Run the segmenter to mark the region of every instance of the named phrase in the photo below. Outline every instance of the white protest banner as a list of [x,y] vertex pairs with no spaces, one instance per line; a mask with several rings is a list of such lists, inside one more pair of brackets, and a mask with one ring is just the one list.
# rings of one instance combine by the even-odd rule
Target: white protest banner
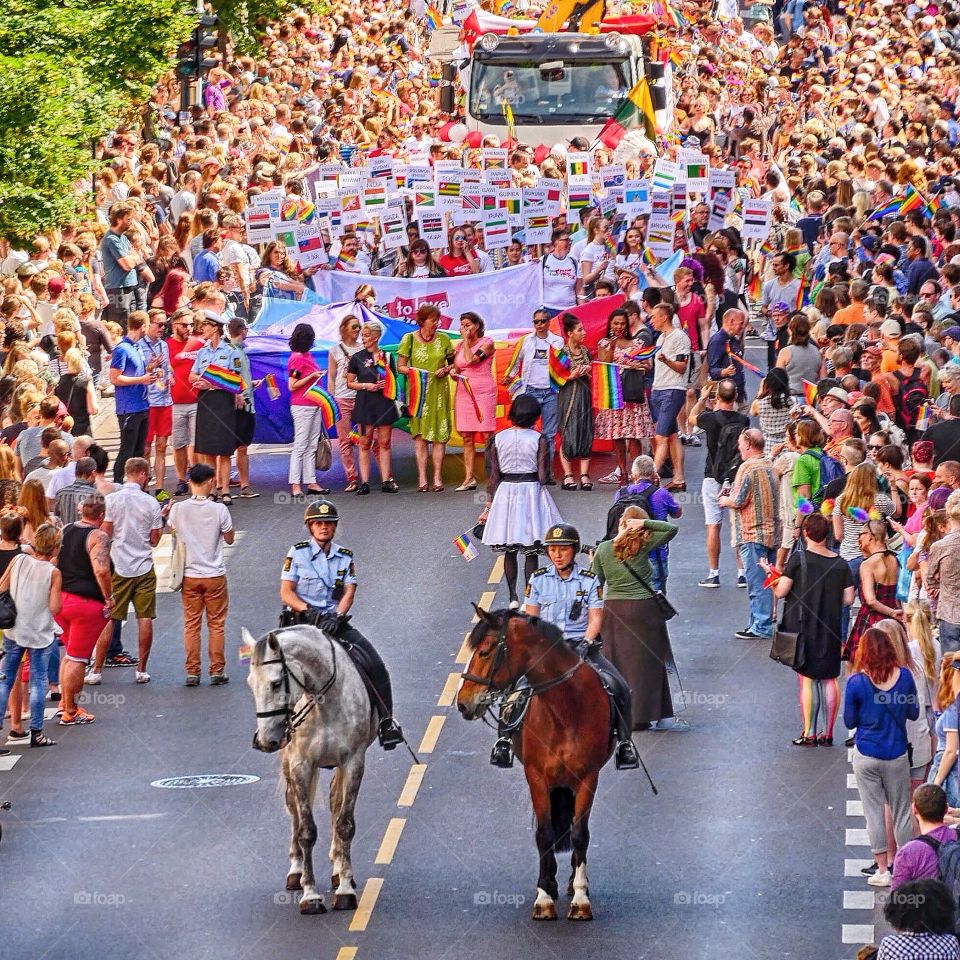
[[405,233],[406,223],[404,214],[401,209],[391,208],[382,211],[379,215],[383,248],[387,250],[394,250],[404,245],[406,237]]
[[537,184],[537,189],[542,189],[546,191],[545,207],[546,211],[550,216],[555,217],[560,214],[561,206],[561,200],[563,189],[563,184],[561,180],[550,178],[540,178]]
[[655,162],[651,187],[653,192],[662,191],[669,191],[680,177],[681,168],[678,164],[659,157]]
[[510,244],[511,234],[507,214],[499,213],[489,217],[483,227],[484,247],[487,251],[505,248]]
[[460,314],[469,311],[478,311],[483,317],[488,329],[515,328],[519,317],[528,318],[542,302],[542,276],[540,264],[536,262],[502,269],[494,274],[482,274],[430,279],[415,279],[360,275],[338,271],[322,271],[318,276],[318,292],[331,302],[351,301],[358,284],[369,283],[376,292],[377,311],[408,322],[413,320],[419,306],[425,303],[435,304],[441,312],[440,326],[444,329],[455,327]]
[[671,192],[654,190],[650,197],[650,208],[651,216],[664,216],[669,217],[672,209]]
[[648,225],[646,245],[657,257],[668,257],[673,252],[675,227],[669,215],[656,214],[651,216]]
[[745,239],[765,240],[770,232],[772,220],[772,200],[744,200],[742,208],[743,225],[741,229],[741,236]]
[[258,205],[274,201],[280,203],[285,199],[286,194],[282,187],[276,187],[256,195],[251,200],[252,203]]
[[639,180],[629,180],[624,183],[623,189],[624,193],[622,203],[620,207],[621,212],[628,216],[633,216],[650,213],[650,194],[648,181]]
[[366,178],[364,171],[352,169],[341,173],[338,182],[341,191],[354,192],[359,192]]
[[512,178],[509,170],[498,168],[487,168],[482,173],[482,180],[487,184],[498,187],[510,187],[512,184]]
[[340,163],[327,163],[319,165],[320,182],[337,182],[339,176],[344,169]]
[[382,155],[377,157],[371,158],[366,162],[366,176],[371,179],[390,178],[393,176],[394,159],[388,155]]
[[708,224],[708,230],[712,232],[722,229],[725,225],[725,219],[733,204],[732,196],[719,191],[712,204]]
[[721,170],[714,168],[710,168],[708,176],[709,187],[708,188],[708,201],[712,204],[718,194],[722,193],[727,196],[732,196],[732,192],[735,187],[735,171],[731,170]]
[[483,148],[481,152],[483,170],[498,169],[506,169],[507,165],[507,150],[500,148]]
[[624,164],[611,164],[600,168],[599,172],[601,185],[603,189],[608,190],[614,187],[622,187],[626,181],[626,170]]
[[678,160],[687,183],[687,189],[689,193],[703,193],[708,190],[709,164],[709,158],[703,153],[693,150],[681,149],[678,153]]
[[271,212],[269,206],[264,205],[250,206],[245,210],[246,230],[246,239],[248,244],[255,244],[269,242],[273,236],[271,225]]
[[296,227],[296,238],[297,248],[296,259],[302,270],[328,263],[328,256],[318,226],[312,224]]
[[592,177],[592,154],[585,152],[568,152],[566,156],[567,180],[568,186],[572,183],[585,183],[590,184]]
[[450,174],[454,177],[458,176],[463,173],[463,168],[461,162],[457,160],[447,159],[441,159],[434,162],[433,168],[438,179],[442,178],[448,174]]
[[447,245],[447,233],[443,214],[439,212],[418,214],[417,218],[420,225],[420,238],[424,239],[432,249],[445,249]]

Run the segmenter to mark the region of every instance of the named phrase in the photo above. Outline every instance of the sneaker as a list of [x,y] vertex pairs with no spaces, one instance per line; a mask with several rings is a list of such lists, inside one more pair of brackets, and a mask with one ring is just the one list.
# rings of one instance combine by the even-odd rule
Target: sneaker
[[878,871],[867,878],[867,883],[874,886],[881,887],[889,887],[891,884],[891,875],[889,870]]
[[239,494],[240,498],[249,499],[256,498],[261,495],[248,485],[247,487],[242,487]]
[[135,682],[138,684],[145,684],[150,682],[151,678],[147,672],[137,670],[135,676]]
[[179,480],[174,492],[175,497],[188,495],[189,491],[189,488],[186,480]]
[[702,447],[702,440],[699,434],[695,433],[690,435],[687,439],[687,445],[694,447]]
[[659,731],[688,732],[691,728],[689,722],[682,718],[674,717],[659,720],[653,723],[652,730]]
[[200,684],[200,679],[199,675],[187,675],[185,679],[184,685],[188,687],[198,687]]
[[82,725],[92,723],[95,719],[94,715],[88,713],[82,709],[78,709],[74,714],[68,716],[65,712],[60,718],[59,725]]
[[603,484],[619,484],[621,477],[620,467],[616,467],[613,471],[598,480],[598,483]]
[[226,685],[229,681],[229,677],[221,673],[217,674],[212,674],[210,677],[210,686]]
[[860,873],[866,876],[871,876],[878,872],[878,865],[875,860],[867,867],[861,869]]
[[742,589],[747,589],[747,581],[744,573],[740,572],[738,575],[736,584],[737,588]]
[[748,628],[744,628],[735,632],[734,636],[738,639],[745,640],[763,640],[768,638],[754,632]]
[[687,446],[690,442],[690,437],[686,434],[680,433],[679,436],[680,441],[683,446]]
[[698,586],[702,588],[712,589],[716,589],[720,587],[720,580],[719,575],[715,575],[711,576],[708,576],[698,582]]
[[11,730],[8,735],[9,739],[16,740],[24,740],[30,737],[30,731],[20,731],[18,732]]
[[134,667],[138,665],[138,660],[124,651],[115,656],[106,658],[105,666],[110,668],[129,667]]
[[91,670],[84,676],[84,684],[89,685],[100,685],[102,681],[102,674]]

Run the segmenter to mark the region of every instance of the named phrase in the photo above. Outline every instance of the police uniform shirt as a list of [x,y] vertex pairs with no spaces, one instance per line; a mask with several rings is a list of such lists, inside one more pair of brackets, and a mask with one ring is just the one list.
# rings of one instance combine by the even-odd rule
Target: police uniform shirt
[[[539,569],[533,574],[527,585],[525,594],[528,604],[539,607],[541,618],[557,626],[568,641],[582,640],[585,635],[589,610],[603,608],[601,584],[595,574],[575,564],[568,579],[562,579],[553,566]],[[575,606],[579,601],[579,610]]]
[[217,347],[207,344],[198,350],[191,372],[201,376],[208,366],[213,365],[220,366],[228,370],[241,374],[242,370],[243,359],[238,349],[226,339],[222,339]]
[[333,598],[335,588],[357,583],[352,552],[331,541],[328,554],[313,538],[291,546],[284,561],[281,579],[295,583],[297,596],[307,604],[325,613],[335,610],[338,601]]

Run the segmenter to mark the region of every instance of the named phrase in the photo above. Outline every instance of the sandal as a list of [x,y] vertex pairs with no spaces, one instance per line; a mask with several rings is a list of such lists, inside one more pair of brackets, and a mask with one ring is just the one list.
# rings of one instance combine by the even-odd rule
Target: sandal
[[225,493],[220,496],[220,501],[223,505],[227,506],[231,506],[233,501],[232,497],[229,493]]
[[344,493],[352,493],[356,491],[358,486],[358,480],[351,480],[345,488]]
[[48,737],[41,731],[31,731],[30,747],[46,747],[56,745],[57,742]]
[[561,484],[561,489],[567,491],[579,489],[572,475],[565,475]]
[[593,489],[593,485],[590,479],[589,475],[581,474],[580,482],[579,487],[580,490],[589,491]]
[[440,484],[433,484],[431,487],[431,492],[444,492],[444,487],[442,483]]
[[471,479],[470,481],[466,481],[458,487],[456,488],[456,492],[463,492],[472,491],[477,488],[477,483],[475,479]]
[[419,484],[418,487],[418,492],[423,493],[428,492],[429,488],[427,484]]
[[804,736],[802,735],[792,741],[793,745],[808,747],[814,747],[818,745],[818,740],[816,736]]
[[665,485],[665,489],[669,491],[685,492],[687,488],[685,481],[677,481],[671,480]]

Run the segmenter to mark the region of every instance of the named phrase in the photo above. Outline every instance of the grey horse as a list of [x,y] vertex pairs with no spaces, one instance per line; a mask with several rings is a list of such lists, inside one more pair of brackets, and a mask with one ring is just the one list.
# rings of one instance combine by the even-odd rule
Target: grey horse
[[298,625],[273,631],[255,642],[248,630],[243,629],[243,643],[253,648],[248,681],[256,703],[257,725],[252,746],[266,753],[280,751],[286,804],[292,823],[286,890],[303,890],[299,905],[301,914],[326,913],[323,897],[317,887],[313,861],[313,850],[318,835],[312,807],[320,768],[334,768],[330,786],[331,842],[329,856],[332,866],[333,910],[352,910],[358,905],[351,861],[351,846],[355,831],[354,808],[365,768],[365,752],[376,736],[378,717],[359,673],[342,647],[316,626]]

